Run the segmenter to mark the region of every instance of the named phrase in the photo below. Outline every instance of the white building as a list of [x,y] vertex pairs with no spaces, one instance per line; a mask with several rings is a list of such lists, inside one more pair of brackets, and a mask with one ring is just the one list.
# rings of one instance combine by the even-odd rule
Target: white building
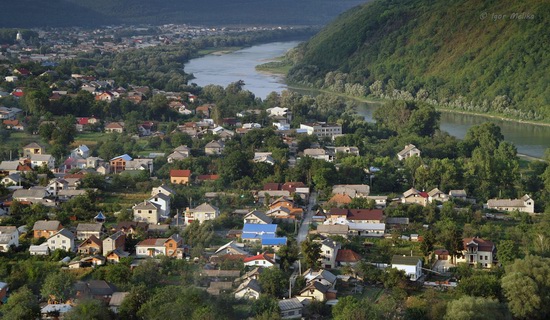
[[46,242],[50,251],[55,251],[53,250],[59,249],[67,251],[73,251],[75,244],[74,240],[75,240],[74,234],[65,228],[56,233],[49,237]]
[[421,153],[420,151],[416,146],[412,144],[407,144],[404,149],[397,153],[398,160],[400,160],[400,161],[413,156],[419,156],[419,158]]
[[149,201],[144,201],[144,202],[134,205],[133,210],[134,217],[134,221],[142,222],[146,222],[150,224],[156,224],[160,222],[160,206]]
[[316,123],[312,123],[300,124],[300,129],[305,129],[308,135],[315,135],[320,138],[327,137],[333,138],[337,136],[342,135],[342,126],[338,124],[333,124],[317,122]]
[[493,209],[501,211],[514,211],[516,210],[520,212],[534,213],[534,200],[530,196],[526,194],[522,198],[518,199],[489,199],[486,207],[489,209]]
[[422,276],[422,260],[420,257],[412,256],[408,256],[394,255],[392,259],[391,264],[392,268],[395,268],[399,270],[403,270],[408,277],[411,281],[415,281]]
[[18,229],[14,226],[0,226],[0,252],[7,252],[10,248],[12,245],[16,247],[20,246],[19,245],[19,233]]

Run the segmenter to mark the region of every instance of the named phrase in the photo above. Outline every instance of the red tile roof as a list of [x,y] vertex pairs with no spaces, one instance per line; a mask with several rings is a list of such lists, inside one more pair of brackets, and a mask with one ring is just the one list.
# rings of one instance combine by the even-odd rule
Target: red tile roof
[[340,249],[337,254],[336,261],[341,262],[357,262],[361,260],[361,256],[352,250],[350,249]]
[[350,220],[382,220],[383,218],[383,211],[379,209],[350,209],[347,217],[349,221]]
[[257,260],[265,260],[271,262],[271,263],[275,263],[273,259],[273,254],[269,254],[264,252],[264,253],[257,255],[245,258],[243,261],[244,263]]
[[170,170],[170,177],[190,177],[191,175],[191,171],[189,170]]
[[202,181],[213,181],[218,179],[219,177],[219,175],[213,174],[209,175],[199,175],[197,178],[197,180]]
[[479,238],[476,237],[472,238],[464,238],[463,241],[464,249],[467,249],[467,244],[471,242],[472,242],[476,243],[478,247],[478,251],[488,252],[492,252],[494,247],[494,243],[492,241],[486,240]]

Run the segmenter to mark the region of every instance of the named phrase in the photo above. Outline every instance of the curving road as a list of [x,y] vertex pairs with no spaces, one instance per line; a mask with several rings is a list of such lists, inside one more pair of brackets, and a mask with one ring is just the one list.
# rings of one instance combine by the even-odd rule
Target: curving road
[[303,218],[302,223],[298,232],[297,239],[298,246],[300,249],[300,244],[305,240],[308,234],[309,230],[309,226],[311,223],[312,217],[314,214],[313,210],[312,212],[312,208],[317,202],[317,193],[315,192],[311,192],[308,205]]

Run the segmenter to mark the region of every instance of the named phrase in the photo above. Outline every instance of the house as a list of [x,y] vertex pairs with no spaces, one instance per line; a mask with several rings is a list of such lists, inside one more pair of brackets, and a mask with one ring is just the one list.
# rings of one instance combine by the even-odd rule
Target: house
[[146,200],[141,203],[137,204],[132,207],[134,217],[134,221],[143,222],[150,224],[156,224],[160,222],[160,206],[149,201]]
[[323,302],[337,298],[336,297],[336,292],[333,288],[331,291],[328,286],[324,285],[317,281],[313,281],[308,284],[305,288],[300,291],[299,296],[303,298]]
[[123,133],[124,129],[124,123],[122,122],[110,122],[112,123],[108,123],[105,127],[105,132],[111,133],[115,132],[116,133]]
[[373,200],[374,200],[375,204],[375,207],[379,209],[383,209],[386,208],[387,202],[387,196],[374,196],[370,195],[366,197],[368,198],[366,199]]
[[209,204],[206,202],[192,209],[188,208],[185,213],[185,224],[189,224],[194,221],[199,221],[200,225],[206,221],[216,219],[220,214],[220,210],[216,207]]
[[125,298],[129,293],[130,292],[114,292],[111,297],[110,301],[109,302],[109,310],[115,314],[118,314],[118,310],[122,304]]
[[7,252],[12,247],[10,246],[18,247],[19,245],[19,230],[14,226],[0,226],[0,252]]
[[349,196],[351,198],[357,198],[355,197],[364,198],[370,195],[370,188],[368,185],[362,184],[348,184],[346,185],[334,185],[332,189],[332,194],[341,194]]
[[410,188],[410,189],[404,192],[402,197],[401,198],[402,203],[411,204],[418,204],[422,206],[426,206],[428,204],[428,200],[429,196],[428,193],[419,191],[414,188]]
[[327,219],[324,224],[339,224],[362,223],[382,223],[384,218],[382,210],[378,209],[351,209],[335,208],[331,208],[327,215]]
[[459,190],[450,190],[449,193],[449,197],[452,199],[457,199],[465,201],[467,200],[467,194],[465,190],[463,189]]
[[240,284],[238,288],[234,291],[234,295],[236,299],[240,299],[255,300],[259,299],[261,292],[259,281],[255,279],[249,279],[244,282]]
[[248,254],[244,249],[244,245],[233,240],[217,249],[214,254],[217,255],[248,255]]
[[107,304],[116,290],[114,286],[107,282],[103,280],[88,280],[86,281],[77,281],[74,286],[74,290],[76,293],[76,298],[83,300],[87,298],[90,299],[99,300]]
[[224,145],[223,141],[218,141],[212,140],[212,141],[206,144],[204,150],[206,155],[221,155],[225,147],[225,143]]
[[185,249],[184,247],[183,240],[178,234],[174,234],[168,238],[156,238],[146,239],[140,242],[136,246],[136,257],[140,258],[153,257],[157,256],[162,255],[170,257],[174,257],[183,258]]
[[80,223],[77,225],[76,232],[76,236],[77,240],[83,240],[87,239],[91,236],[93,235],[94,236],[98,239],[102,238],[103,234],[104,234],[105,230],[102,223]]
[[350,222],[349,224],[348,222],[349,232],[350,235],[354,235],[370,237],[376,237],[380,238],[385,236],[385,223],[358,223]]
[[522,198],[518,199],[489,199],[487,203],[486,208],[501,211],[516,211],[530,213],[534,213],[534,201],[529,195],[525,194]]
[[361,261],[361,256],[352,250],[350,249],[339,249],[336,258],[336,262],[338,266],[354,266]]
[[152,189],[151,194],[153,196],[154,196],[160,193],[170,197],[175,195],[176,193],[174,190],[164,184],[160,186]]
[[59,192],[59,191],[68,189],[68,183],[65,179],[57,178],[59,179],[54,179],[50,180],[50,181],[46,187],[46,189],[50,196],[58,196]]
[[314,135],[320,138],[328,137],[333,138],[337,136],[342,135],[342,126],[338,124],[325,123],[321,122],[317,122],[311,123],[300,124],[300,129],[305,130],[308,135]]
[[44,199],[49,195],[44,187],[33,187],[29,189],[19,189],[15,190],[12,196],[13,199],[19,201],[26,201],[32,203],[43,203],[48,202]]
[[321,247],[320,249],[321,253],[320,261],[322,267],[328,269],[332,269],[337,267],[336,257],[341,247],[340,243],[329,239],[325,239],[320,241]]
[[23,181],[23,179],[20,173],[14,173],[10,174],[1,179],[0,183],[5,186],[9,186],[11,185],[16,186],[20,186]]
[[484,268],[492,268],[493,264],[496,259],[496,248],[493,242],[491,241],[476,237],[471,238],[467,238],[463,239],[463,249],[461,257],[457,258],[456,263],[465,262],[476,267],[478,264]]
[[153,196],[146,201],[148,201],[152,203],[157,205],[159,208],[159,213],[162,219],[163,218],[167,218],[170,216],[171,206],[171,198],[161,193],[160,193]]
[[50,251],[54,251],[57,249],[68,251],[73,251],[75,244],[74,240],[75,240],[74,234],[65,228],[59,231],[48,238],[46,242]]
[[118,249],[124,250],[125,248],[126,235],[123,231],[118,231],[113,234],[102,240],[103,253],[106,257],[110,252],[117,250]]
[[33,169],[38,167],[42,167],[45,166],[50,170],[55,168],[55,159],[52,155],[46,154],[32,154],[31,156],[30,154],[31,165]]
[[275,254],[271,254],[264,252],[264,253],[249,257],[245,258],[243,261],[245,266],[262,267],[270,267],[275,266],[278,268],[280,267],[276,261],[277,258]]
[[272,238],[276,236],[277,224],[251,224],[245,223],[243,227],[243,232],[241,236],[243,242],[260,242],[264,236],[268,236]]
[[170,171],[170,182],[174,184],[181,184],[185,185],[189,184],[191,175],[191,171],[189,170],[179,170],[173,169],[171,170]]
[[29,250],[30,255],[49,255],[50,253],[50,251],[47,242],[45,242],[39,245],[30,245]]
[[342,146],[340,147],[334,147],[333,152],[336,155],[340,154],[349,155],[359,156],[360,155],[359,150],[357,147],[353,146]]
[[39,220],[34,223],[33,230],[33,236],[35,239],[40,238],[42,237],[47,238],[51,236],[61,230],[63,227],[59,221],[55,220],[49,220],[51,221],[43,220]]
[[266,163],[270,165],[274,165],[275,164],[275,160],[273,157],[271,152],[255,152],[253,160],[253,162],[258,163]]
[[113,263],[119,263],[121,259],[129,256],[131,254],[128,252],[123,251],[125,250],[120,249],[116,249],[116,250],[108,252],[104,251],[105,254],[106,252],[106,256],[105,257],[108,262]]
[[317,233],[323,236],[333,236],[337,235],[345,237],[347,237],[349,233],[349,229],[348,225],[328,225],[322,224],[317,226]]
[[153,159],[147,158],[142,158],[138,159],[134,159],[127,161],[126,160],[125,171],[135,171],[140,170],[145,171],[149,171],[149,174],[152,174],[153,170]]
[[33,142],[23,147],[23,157],[27,157],[28,158],[32,155],[41,154],[45,154],[45,147],[35,142]]
[[337,193],[338,194],[334,194],[328,201],[329,204],[339,207],[344,206],[349,204],[352,202],[352,198],[348,195],[347,194],[343,194]]
[[197,107],[196,107],[195,111],[196,115],[202,115],[207,118],[209,118],[211,113],[211,109],[215,106],[213,105],[202,105]]
[[421,152],[420,151],[416,146],[412,144],[409,144],[405,146],[404,149],[397,153],[398,160],[402,161],[403,160],[410,157],[415,156],[421,157],[420,156]]
[[255,210],[248,213],[244,216],[244,223],[247,224],[271,224],[273,220],[273,219],[267,216],[267,215],[260,211]]
[[430,203],[433,202],[437,201],[441,202],[445,202],[449,200],[449,195],[443,192],[437,188],[435,188],[428,192],[428,200]]
[[122,221],[124,222],[119,222],[114,230],[116,232],[120,231],[127,235],[131,235],[135,234],[139,232],[147,232],[149,226],[148,223],[144,222],[132,221]]
[[333,162],[334,158],[334,156],[330,151],[320,148],[308,148],[303,151],[304,158],[305,156],[310,157],[314,159],[323,160],[329,162]]
[[278,302],[280,314],[281,319],[301,319],[303,314],[304,307],[298,298],[292,298],[288,299],[279,300]]
[[[0,120],[12,120],[16,118],[17,114],[22,112],[22,109],[13,107],[13,108],[6,107],[2,106],[0,106]],[[0,94],[0,97],[5,97],[8,95],[4,95]],[[0,90],[1,94],[2,90]]]
[[173,163],[175,161],[183,160],[190,157],[191,156],[191,152],[190,148],[185,145],[181,145],[175,149],[174,150],[167,158],[167,162],[169,163]]
[[415,256],[409,256],[395,255],[392,257],[391,264],[392,268],[396,268],[396,269],[404,271],[411,281],[417,281],[422,275],[422,258]]
[[265,234],[261,236],[261,243],[262,249],[266,249],[269,248],[273,249],[273,251],[277,252],[282,246],[286,245],[288,241],[286,237],[278,237],[275,235]]
[[20,165],[19,161],[1,161],[0,164],[0,173],[7,174],[13,174],[19,172],[18,167],[19,169]]
[[85,145],[79,145],[79,146],[71,151],[71,156],[76,157],[80,157],[84,159],[88,158],[90,154],[90,149]]
[[123,155],[112,158],[109,162],[111,172],[116,174],[126,170],[126,166],[128,162],[132,160],[132,159],[133,158],[126,154],[123,154]]
[[335,288],[337,280],[337,276],[327,270],[321,269],[319,271],[315,271],[311,269],[307,269],[302,275],[307,283],[309,284],[313,282],[317,282],[322,284],[326,286],[330,289]]
[[101,254],[102,252],[102,241],[95,236],[96,235],[92,235],[89,237],[80,244],[77,249],[78,253],[82,255],[86,255]]

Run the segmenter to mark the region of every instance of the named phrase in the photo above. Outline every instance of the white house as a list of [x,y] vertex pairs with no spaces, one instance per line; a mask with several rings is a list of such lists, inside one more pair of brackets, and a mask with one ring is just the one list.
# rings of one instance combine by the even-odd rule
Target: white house
[[263,253],[255,256],[248,257],[244,259],[244,266],[261,267],[270,267],[274,266],[279,267],[278,263],[276,261],[276,255],[267,253]]
[[304,307],[298,298],[287,299],[279,300],[278,302],[280,313],[281,319],[295,319],[302,318],[302,315]]
[[338,252],[341,247],[340,243],[329,239],[324,240],[320,241],[321,247],[321,265],[323,268],[332,269],[337,267],[336,259]]
[[70,231],[65,228],[59,231],[48,238],[46,242],[50,251],[53,251],[57,249],[61,249],[67,251],[73,251],[75,244],[75,238],[74,234]]
[[160,216],[164,218],[168,218],[170,216],[171,206],[171,198],[163,193],[158,193],[147,200],[150,202],[157,205],[159,208],[159,212]]
[[327,123],[318,122],[314,123],[310,123],[300,124],[300,128],[306,131],[308,135],[315,135],[320,138],[327,137],[333,138],[337,136],[342,135],[342,126],[338,124],[333,124]]
[[397,153],[398,160],[400,160],[400,161],[413,156],[419,156],[419,158],[421,153],[420,151],[416,146],[412,144],[407,144],[404,149]]
[[55,159],[52,155],[46,154],[31,154],[30,157],[31,161],[31,165],[33,169],[37,167],[46,166],[50,169],[54,169],[55,167]]
[[486,240],[479,238],[475,237],[473,238],[467,238],[463,239],[463,243],[464,247],[462,252],[462,256],[458,257],[456,261],[459,262],[465,262],[476,267],[478,264],[482,267],[487,268],[491,268],[496,255],[496,247],[492,241]]
[[244,223],[247,224],[271,224],[273,220],[273,219],[269,217],[264,213],[260,211],[255,210],[250,212],[244,216]]
[[514,211],[516,210],[520,212],[534,213],[534,200],[530,196],[526,194],[522,198],[518,199],[489,199],[486,206],[489,209],[493,209],[501,211]]
[[239,286],[234,293],[235,298],[238,299],[242,299],[255,300],[259,299],[261,292],[260,286],[258,281],[255,279],[248,279],[248,280],[240,284]]
[[213,220],[219,216],[220,212],[218,208],[211,205],[206,202],[192,209],[187,208],[185,215],[185,223],[188,224],[196,220],[201,224],[208,220]]
[[14,226],[0,226],[0,252],[7,252],[10,248],[12,245],[16,247],[20,246],[19,245],[19,233],[18,229]]
[[79,145],[79,146],[71,151],[71,156],[77,158],[75,157],[80,157],[84,159],[88,158],[90,153],[90,149],[85,145]]
[[422,276],[422,258],[415,256],[410,256],[394,255],[392,259],[391,264],[392,268],[395,268],[399,270],[403,270],[408,277],[411,281],[415,281]]
[[133,206],[134,221],[142,222],[146,222],[150,224],[156,224],[160,222],[160,206],[149,201],[145,201],[140,203]]

